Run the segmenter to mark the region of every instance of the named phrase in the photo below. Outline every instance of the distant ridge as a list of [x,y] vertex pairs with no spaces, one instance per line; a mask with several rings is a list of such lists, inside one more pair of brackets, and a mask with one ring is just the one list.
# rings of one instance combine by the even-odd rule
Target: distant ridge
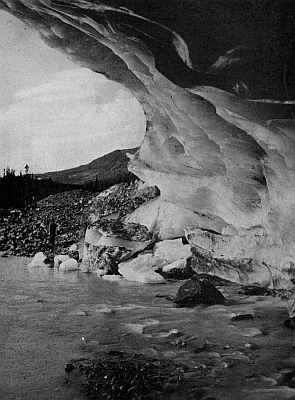
[[126,153],[134,154],[137,150],[137,148],[117,150],[98,158],[87,164],[73,168],[60,171],[43,173],[40,177],[43,179],[47,179],[51,178],[53,181],[62,183],[82,185],[86,183],[92,182],[98,179],[99,181],[115,179],[128,173],[127,165],[130,159],[126,155]]

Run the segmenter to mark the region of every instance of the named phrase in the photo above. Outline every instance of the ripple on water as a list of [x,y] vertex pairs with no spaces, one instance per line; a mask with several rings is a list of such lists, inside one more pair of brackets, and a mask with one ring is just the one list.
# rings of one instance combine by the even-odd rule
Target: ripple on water
[[[187,365],[177,372],[186,379],[196,373],[198,383],[216,398],[236,399],[237,393],[244,393],[241,399],[268,398],[276,393],[283,399],[283,393],[290,395],[289,390],[276,387],[273,392],[261,390],[268,384],[273,384],[273,377],[286,366],[286,359],[294,369],[290,358],[293,354],[294,332],[284,328],[283,321],[287,313],[281,305],[268,298],[258,301],[235,297],[227,305],[207,307],[177,308],[168,298],[174,296],[181,283],[168,283],[160,287],[134,283],[112,282],[106,281],[95,275],[73,272],[60,274],[57,269],[43,268],[27,270],[28,258],[0,259],[1,292],[0,313],[0,349],[3,368],[0,378],[6,394],[3,400],[17,398],[21,395],[22,400],[47,399],[62,400],[79,399],[79,394],[63,386],[64,366],[69,360],[95,356],[100,352],[122,351],[162,360],[171,360]],[[237,321],[233,324],[229,319],[233,312],[247,311],[251,308],[253,320]],[[254,373],[260,377],[255,384],[256,392],[252,392],[250,385],[254,383],[246,377]],[[269,334],[242,336],[242,332],[259,331]],[[194,349],[203,349],[207,350],[195,353]]]

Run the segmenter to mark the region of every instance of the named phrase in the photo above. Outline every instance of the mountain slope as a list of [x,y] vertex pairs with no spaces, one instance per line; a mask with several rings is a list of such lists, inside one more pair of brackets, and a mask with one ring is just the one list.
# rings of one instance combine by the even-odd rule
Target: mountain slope
[[127,166],[129,159],[126,155],[126,153],[134,154],[138,148],[134,148],[132,149],[116,150],[110,153],[96,159],[89,163],[75,168],[59,171],[46,173],[41,176],[44,180],[50,178],[54,181],[58,182],[74,184],[84,184],[96,180],[96,177],[99,181],[112,179],[120,176],[128,174]]

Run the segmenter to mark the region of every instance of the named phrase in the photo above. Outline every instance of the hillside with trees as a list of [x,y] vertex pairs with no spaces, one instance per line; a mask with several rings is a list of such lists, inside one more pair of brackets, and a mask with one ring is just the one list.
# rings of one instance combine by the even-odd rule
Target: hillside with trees
[[50,178],[46,179],[42,179],[29,172],[29,165],[25,165],[25,174],[20,173],[16,176],[15,169],[8,167],[5,169],[3,175],[0,179],[0,209],[17,208],[34,208],[38,201],[52,194],[55,194],[66,191],[80,188],[81,186],[77,185],[63,184],[64,183],[55,182]]
[[24,166],[24,173],[20,172],[17,176],[14,169],[9,167],[5,169],[2,177],[0,177],[0,209],[17,208],[32,208],[36,206],[37,201],[41,200],[51,195],[71,190],[82,189],[93,192],[100,192],[118,183],[129,183],[138,179],[135,175],[128,171],[127,166],[129,161],[126,152],[135,153],[136,149],[117,150],[94,160],[91,163],[67,170],[47,173],[43,174],[32,174],[28,165]]
[[134,174],[130,173],[127,167],[129,160],[126,153],[134,154],[137,150],[137,148],[131,149],[117,150],[98,158],[87,164],[79,166],[78,167],[54,172],[50,172],[40,175],[44,180],[50,178],[54,181],[66,184],[86,185],[93,186],[93,182],[99,190],[104,190],[111,185],[122,182],[129,182],[137,179]]

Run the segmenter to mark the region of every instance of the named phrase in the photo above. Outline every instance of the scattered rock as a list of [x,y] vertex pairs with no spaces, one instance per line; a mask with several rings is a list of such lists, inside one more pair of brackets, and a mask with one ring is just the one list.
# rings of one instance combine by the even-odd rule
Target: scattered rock
[[194,353],[208,352],[212,351],[212,350],[215,345],[211,343],[206,340],[205,340],[204,344],[195,348],[194,351]]
[[224,296],[209,282],[205,280],[200,280],[194,276],[193,278],[185,282],[179,289],[173,301],[180,306],[190,306],[198,304],[224,304],[225,300]]
[[81,223],[82,217],[89,207],[88,202],[94,197],[91,192],[80,190],[74,190],[52,195],[38,202],[36,208],[28,210],[11,210],[2,218],[0,230],[0,251],[4,251],[8,255],[24,256],[33,257],[36,253],[41,252],[45,253],[51,250],[49,239],[48,223],[53,217],[58,226],[58,230],[56,240],[55,252],[59,254],[66,254],[70,245],[78,242],[84,231],[81,235]]
[[87,313],[85,311],[81,310],[75,310],[71,312],[70,311],[69,315],[74,316],[87,316]]
[[239,321],[248,320],[252,320],[254,319],[253,314],[249,313],[238,313],[240,314],[233,313],[231,317],[231,321]]
[[145,324],[136,324],[128,323],[124,325],[126,329],[130,332],[132,332],[142,334],[144,333],[144,328],[145,330],[146,326]]
[[67,363],[65,367],[65,371],[68,373],[74,370],[75,368],[73,364],[69,363]]
[[295,318],[291,318],[284,321],[284,326],[288,328],[295,329]]
[[158,351],[153,348],[147,348],[140,350],[139,353],[140,354],[147,357],[157,359],[159,358],[159,354]]
[[256,285],[247,285],[249,286],[244,286],[238,289],[237,289],[236,293],[250,296],[264,296],[275,295],[275,292],[271,289],[264,287],[263,287]]
[[175,352],[167,350],[168,351],[163,351],[161,354],[162,357],[168,359],[172,359],[177,357],[177,354]]
[[240,329],[239,332],[242,336],[249,337],[253,337],[262,335],[263,333],[260,329],[252,327],[250,328],[248,328]]
[[237,351],[230,353],[226,353],[222,354],[222,358],[223,356],[227,361],[227,359],[232,360],[237,360],[245,362],[251,362],[250,358],[243,353],[239,351]]

